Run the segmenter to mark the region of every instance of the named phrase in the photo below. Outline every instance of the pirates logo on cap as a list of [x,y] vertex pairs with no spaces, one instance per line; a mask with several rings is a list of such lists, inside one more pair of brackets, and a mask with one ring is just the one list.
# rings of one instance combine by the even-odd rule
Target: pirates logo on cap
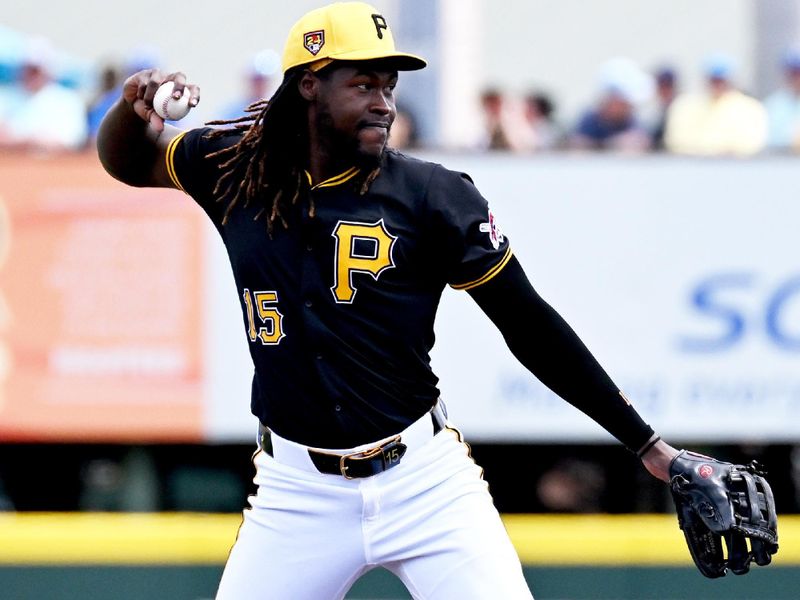
[[316,31],[310,32],[304,34],[304,46],[312,55],[316,56],[322,47],[324,46],[325,40],[324,30],[320,30]]

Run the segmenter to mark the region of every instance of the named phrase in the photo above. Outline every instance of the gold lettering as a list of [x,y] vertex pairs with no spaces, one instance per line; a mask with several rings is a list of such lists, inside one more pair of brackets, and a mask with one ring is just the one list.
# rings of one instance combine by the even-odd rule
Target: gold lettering
[[278,344],[284,336],[281,325],[283,315],[274,307],[268,306],[278,302],[277,292],[256,292],[254,293],[258,315],[265,327],[260,328],[259,333],[259,337],[263,345],[271,345]]
[[[334,263],[335,284],[331,289],[337,303],[352,303],[357,291],[353,281],[353,275],[357,273],[369,274],[377,281],[382,272],[395,266],[392,257],[392,250],[397,238],[388,232],[382,219],[375,223],[369,224],[339,221],[332,234],[336,241],[335,264]],[[355,246],[358,241],[373,250],[368,254],[357,254]]]
[[[277,345],[285,335],[282,328],[282,320],[283,316],[276,307],[271,305],[277,304],[278,300],[277,292],[271,291],[261,291],[252,293],[246,288],[243,293],[248,323],[248,335],[251,342],[258,340],[264,345]],[[254,302],[255,298],[255,310],[263,327],[256,327],[254,315]]]
[[254,320],[254,316],[253,305],[249,289],[245,288],[243,294],[243,298],[245,303],[248,323],[248,335],[251,342],[256,341],[257,332]]

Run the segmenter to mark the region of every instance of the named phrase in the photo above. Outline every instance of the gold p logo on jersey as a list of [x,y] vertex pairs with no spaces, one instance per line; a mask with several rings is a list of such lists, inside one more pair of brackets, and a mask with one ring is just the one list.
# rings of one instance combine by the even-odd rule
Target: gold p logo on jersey
[[338,222],[332,234],[336,241],[334,272],[335,276],[334,285],[331,289],[337,303],[352,303],[357,291],[353,283],[353,274],[364,273],[371,275],[376,280],[386,270],[395,266],[392,257],[392,250],[397,238],[388,232],[382,218],[378,222],[370,224],[342,221]]

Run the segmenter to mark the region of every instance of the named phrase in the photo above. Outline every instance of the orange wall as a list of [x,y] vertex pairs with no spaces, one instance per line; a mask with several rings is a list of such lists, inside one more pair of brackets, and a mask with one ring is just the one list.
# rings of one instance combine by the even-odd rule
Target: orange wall
[[202,215],[182,194],[171,190],[143,190],[126,187],[106,175],[93,152],[59,157],[0,156],[0,440],[147,441],[200,439],[202,408],[202,348],[200,338],[203,296]]

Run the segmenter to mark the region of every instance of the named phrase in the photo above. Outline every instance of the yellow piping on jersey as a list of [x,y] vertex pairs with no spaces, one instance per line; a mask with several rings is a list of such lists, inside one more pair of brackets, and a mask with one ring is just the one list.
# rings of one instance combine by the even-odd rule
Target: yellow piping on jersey
[[358,174],[359,169],[355,167],[351,167],[351,168],[340,174],[325,180],[315,185],[313,183],[312,178],[308,171],[305,171],[307,179],[312,190],[325,187],[332,187],[343,183],[351,179]]
[[513,255],[509,246],[500,262],[490,269],[488,272],[478,279],[462,284],[451,284],[451,288],[458,290],[468,290],[483,284],[489,281],[499,273],[509,261]]
[[186,193],[177,176],[174,165],[174,154],[179,142],[187,132],[182,132],[172,139],[168,145],[166,153],[166,164],[168,175],[175,186],[180,190]]

